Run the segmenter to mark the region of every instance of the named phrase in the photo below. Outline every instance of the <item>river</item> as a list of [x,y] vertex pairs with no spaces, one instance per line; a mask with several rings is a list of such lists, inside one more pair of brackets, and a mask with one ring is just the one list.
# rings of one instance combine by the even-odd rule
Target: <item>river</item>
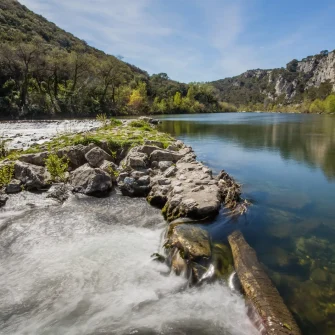
[[[248,319],[243,297],[231,291],[226,283],[207,284],[201,287],[186,288],[186,278],[174,276],[165,265],[154,262],[150,256],[161,250],[166,224],[159,210],[150,206],[144,199],[133,199],[121,196],[116,190],[106,198],[89,197],[77,194],[61,205],[50,199],[46,199],[46,194],[36,194],[23,191],[9,199],[5,207],[0,209],[0,333],[6,335],[20,334],[37,335],[124,335],[128,334],[147,335],[188,335],[192,334],[207,335],[256,335],[257,333]],[[47,141],[49,137],[62,133],[94,127],[92,121],[82,122],[82,129],[78,122],[39,122],[7,123],[1,124],[4,137],[11,140],[10,145],[28,147],[30,143]]]
[[[162,238],[166,225],[159,211],[149,206],[144,199],[129,199],[114,191],[108,198],[97,198],[75,195],[62,205],[45,199],[45,195],[23,192],[11,198],[5,207],[0,210],[0,334],[79,334],[106,334],[121,335],[125,334],[232,335],[251,335],[256,333],[246,315],[243,298],[230,290],[225,283],[208,284],[198,288],[185,288],[185,279],[169,274],[165,266],[151,261],[150,254],[161,250]],[[217,172],[223,168],[242,184],[243,196],[252,202],[248,212],[238,219],[227,216],[224,211],[207,227],[214,241],[225,241],[229,232],[240,228],[256,253],[306,335],[329,335],[335,333],[335,123],[335,116],[314,115],[251,113],[235,113],[230,114],[172,115],[162,117],[161,129],[172,134],[193,147],[199,158]],[[81,125],[77,122],[39,122],[33,123],[1,123],[4,138],[12,139],[11,147],[19,147],[26,143],[42,142],[57,134],[96,127],[92,120]]]
[[265,113],[228,113],[225,114],[163,116],[161,130],[168,132],[192,146],[200,160],[217,172],[223,168],[238,181],[242,184],[243,196],[253,202],[247,214],[237,219],[228,217],[223,213],[208,227],[213,239],[219,241],[225,241],[228,233],[236,228],[242,230],[247,240],[257,252],[259,258],[301,327],[305,335],[330,335],[335,333],[335,115],[317,115]]

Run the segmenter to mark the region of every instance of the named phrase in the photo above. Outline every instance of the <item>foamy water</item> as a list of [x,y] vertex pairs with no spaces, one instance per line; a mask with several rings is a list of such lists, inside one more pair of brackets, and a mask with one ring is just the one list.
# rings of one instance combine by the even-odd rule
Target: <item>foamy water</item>
[[49,141],[52,137],[82,131],[88,131],[100,126],[101,126],[101,122],[94,120],[62,120],[60,121],[16,121],[0,122],[0,138],[6,140],[9,149],[26,149],[36,143],[41,144]]
[[100,199],[83,196],[75,196],[62,205],[57,205],[51,200],[44,202],[45,195],[35,195],[24,192],[15,199],[10,199],[7,206],[0,213],[0,334],[175,334],[257,334],[247,317],[243,299],[224,284],[218,283],[185,290],[185,279],[169,274],[167,266],[152,261],[149,255],[160,250],[162,236],[166,225],[159,211],[149,206],[144,199],[131,199],[115,194],[107,198]]

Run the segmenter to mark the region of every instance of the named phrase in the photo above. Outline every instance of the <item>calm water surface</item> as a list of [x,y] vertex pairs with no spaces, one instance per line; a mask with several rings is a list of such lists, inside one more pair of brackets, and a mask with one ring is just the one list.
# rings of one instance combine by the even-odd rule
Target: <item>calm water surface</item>
[[304,334],[335,334],[335,116],[286,114],[252,113],[237,113],[233,114],[186,115],[170,116],[163,117],[161,129],[170,133],[192,146],[200,159],[217,172],[223,168],[243,184],[243,196],[253,203],[248,213],[237,220],[228,218],[222,214],[208,227],[214,240],[224,241],[230,231],[238,228],[242,230],[247,240],[256,250],[261,261],[302,328]]

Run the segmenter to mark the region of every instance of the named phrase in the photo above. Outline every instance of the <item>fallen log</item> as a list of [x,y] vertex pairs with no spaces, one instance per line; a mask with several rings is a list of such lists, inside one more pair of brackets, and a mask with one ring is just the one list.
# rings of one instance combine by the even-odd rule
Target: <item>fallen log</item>
[[242,286],[244,292],[248,301],[256,311],[260,318],[263,328],[262,334],[275,335],[301,335],[301,332],[294,319],[274,285],[263,269],[257,258],[255,250],[246,242],[241,232],[235,230],[228,238],[231,247],[234,260],[235,269]]

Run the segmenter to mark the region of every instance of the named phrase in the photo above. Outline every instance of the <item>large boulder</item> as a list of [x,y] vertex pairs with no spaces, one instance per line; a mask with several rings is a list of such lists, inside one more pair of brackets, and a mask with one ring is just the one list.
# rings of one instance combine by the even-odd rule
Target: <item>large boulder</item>
[[47,170],[43,167],[30,164],[19,161],[16,161],[14,167],[14,175],[15,179],[20,180],[27,190],[39,190],[47,188],[50,184],[51,177]]
[[93,168],[88,165],[90,164],[85,164],[71,173],[70,178],[70,182],[75,192],[77,192],[85,194],[89,194],[104,193],[108,191],[112,188],[112,181],[111,176],[100,168]]
[[48,158],[49,154],[46,150],[45,152],[36,153],[32,154],[24,154],[22,155],[17,159],[23,162],[39,166],[45,166],[45,160]]
[[168,150],[159,149],[152,152],[150,156],[150,161],[159,161],[157,162],[164,161],[169,161],[176,162],[182,158],[183,156],[183,155],[177,152]]
[[122,166],[129,167],[133,169],[146,169],[148,166],[148,155],[142,152],[138,152],[138,148],[134,148],[129,151],[129,152],[125,158],[121,163],[120,165]]
[[93,148],[85,154],[85,157],[88,163],[93,167],[99,167],[99,165],[101,165],[103,161],[111,161],[113,160],[111,156],[106,152],[100,148],[99,147],[95,147]]
[[63,148],[57,151],[57,155],[61,158],[64,157],[68,158],[69,162],[69,166],[74,169],[79,168],[77,167],[81,166],[86,163],[85,152],[86,154],[86,147],[80,144],[79,145],[71,146]]

